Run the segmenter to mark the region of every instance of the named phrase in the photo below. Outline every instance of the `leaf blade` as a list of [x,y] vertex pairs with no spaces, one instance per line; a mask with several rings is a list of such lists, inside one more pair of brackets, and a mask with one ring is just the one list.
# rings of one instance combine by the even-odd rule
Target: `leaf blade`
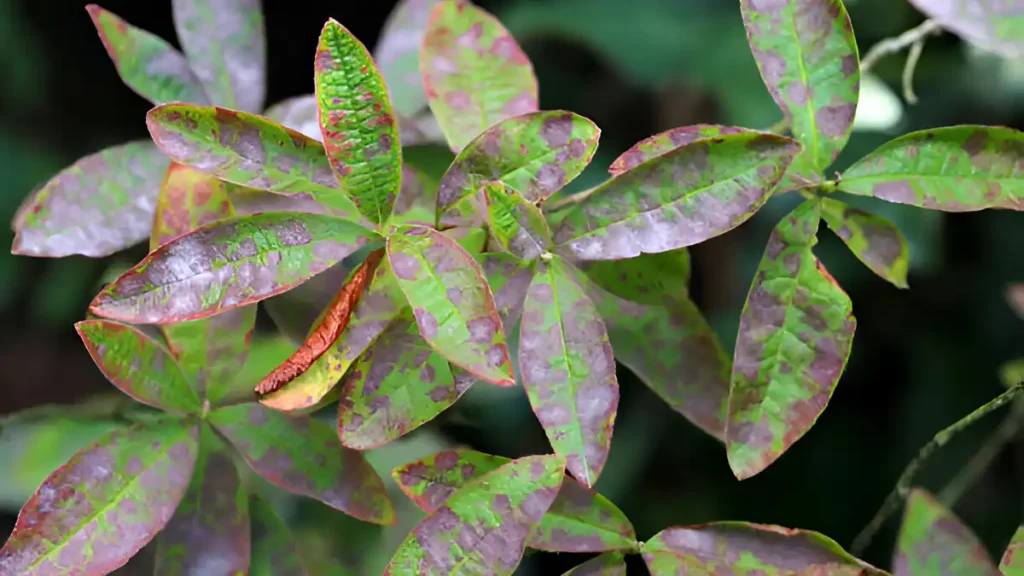
[[1000,570],[1003,576],[1018,576],[1024,568],[1024,534],[1024,524],[1016,530],[1001,559],[1000,566]]
[[876,274],[897,287],[904,289],[908,288],[907,277],[909,266],[909,247],[905,238],[896,226],[884,218],[854,207],[833,198],[823,197],[821,201],[822,205],[822,218],[858,259]]
[[932,0],[910,0],[911,4],[930,18],[938,21],[943,29],[950,30],[970,42],[990,51],[1012,58],[1019,58],[1024,52],[1024,44],[1021,40],[1020,29],[1020,11],[1018,6],[985,0],[970,0],[964,3],[945,3]]
[[504,250],[523,260],[533,260],[538,258],[549,250],[552,244],[552,234],[542,213],[535,205],[527,201],[517,193],[511,192],[502,184],[488,183],[483,186],[484,199],[487,206],[488,225],[491,233]]
[[612,162],[608,171],[613,177],[633,169],[641,164],[678,148],[699,140],[714,138],[723,135],[731,134],[752,133],[756,131],[728,126],[705,124],[698,124],[673,128],[651,136],[635,144]]
[[986,549],[972,532],[930,494],[920,489],[913,489],[908,497],[893,563],[893,576],[920,576],[942,572],[955,576],[998,576],[999,572],[990,558]]
[[303,564],[299,549],[292,533],[276,513],[270,503],[260,497],[252,496],[249,505],[252,524],[251,533],[251,547],[250,576],[306,576],[307,571]]
[[373,54],[385,82],[389,88],[394,109],[400,115],[410,117],[415,115],[427,107],[427,98],[420,69],[420,49],[427,27],[431,11],[440,0],[399,0],[385,22]]
[[608,552],[589,560],[566,572],[563,576],[626,576],[626,566],[624,556],[621,552]]

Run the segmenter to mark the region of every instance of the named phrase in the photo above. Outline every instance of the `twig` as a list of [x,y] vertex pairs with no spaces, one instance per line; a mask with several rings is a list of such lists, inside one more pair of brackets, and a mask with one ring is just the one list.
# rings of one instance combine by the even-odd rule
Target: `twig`
[[923,40],[929,35],[938,33],[942,30],[941,25],[936,20],[928,19],[921,24],[895,37],[884,39],[873,45],[865,55],[860,64],[860,69],[862,74],[866,73],[883,57],[897,53]]
[[986,440],[979,451],[974,455],[964,468],[960,470],[941,492],[939,496],[940,501],[948,507],[952,507],[971,486],[975,484],[1005,447],[1015,438],[1020,428],[1022,419],[1024,415],[1020,410],[1014,410]]
[[911,45],[904,67],[902,75],[902,85],[904,98],[909,105],[917,104],[918,100],[913,88],[913,76],[922,53],[925,42],[925,38],[921,37],[915,43]]
[[543,202],[542,207],[544,212],[551,213],[565,207],[581,202],[592,194],[597,189],[596,185],[595,187],[555,200]]

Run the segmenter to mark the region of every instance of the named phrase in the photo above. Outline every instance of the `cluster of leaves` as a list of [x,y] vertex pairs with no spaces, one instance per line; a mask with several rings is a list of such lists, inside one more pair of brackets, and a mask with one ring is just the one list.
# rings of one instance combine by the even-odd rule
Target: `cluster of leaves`
[[[850,299],[813,253],[822,219],[869,269],[900,288],[907,287],[908,249],[895,225],[843,202],[839,192],[945,211],[1024,208],[1024,187],[1017,168],[1024,154],[1024,134],[1003,127],[959,126],[911,133],[884,145],[830,180],[824,175],[849,138],[859,93],[860,69],[852,26],[840,0],[740,0],[744,24],[764,82],[784,115],[793,137],[731,126],[701,125],[675,128],[640,141],[610,165],[608,181],[566,201],[549,201],[587,167],[598,145],[599,127],[571,111],[540,111],[532,64],[497,19],[465,0],[402,1],[389,22],[376,57],[333,19],[322,30],[314,61],[315,92],[257,113],[265,94],[262,19],[253,1],[175,0],[175,19],[185,54],[95,6],[88,9],[124,82],[156,105],[145,118],[153,142],[126,144],[82,159],[36,191],[16,216],[14,252],[38,256],[105,255],[150,237],[150,254],[98,294],[78,330],[100,368],[117,388],[169,415],[102,438],[49,477],[26,505],[0,559],[4,573],[49,574],[77,566],[99,574],[121,565],[161,530],[160,567],[176,574],[212,555],[240,570],[294,558],[254,543],[248,515],[279,532],[263,505],[250,506],[228,444],[264,479],[364,520],[388,524],[394,515],[381,481],[359,452],[389,443],[435,418],[478,381],[506,387],[521,383],[555,453],[513,460],[466,451],[445,452],[395,470],[395,480],[429,515],[401,545],[388,574],[449,573],[456,567],[509,575],[526,549],[603,553],[575,573],[623,573],[622,554],[641,552],[654,575],[700,570],[882,574],[815,532],[730,522],[667,529],[641,545],[624,515],[592,489],[608,457],[618,402],[617,361],[631,370],[674,409],[725,444],[729,465],[740,480],[763,471],[810,429],[827,405],[849,357],[856,325]],[[744,305],[732,362],[688,296],[689,247],[730,231],[752,217],[772,195],[791,191],[806,197],[772,232]],[[256,307],[338,266],[354,269],[293,356],[266,378],[267,388],[233,378],[246,355]],[[444,141],[455,156],[440,174],[416,164],[413,144]],[[301,413],[324,406],[339,397],[337,432]]]

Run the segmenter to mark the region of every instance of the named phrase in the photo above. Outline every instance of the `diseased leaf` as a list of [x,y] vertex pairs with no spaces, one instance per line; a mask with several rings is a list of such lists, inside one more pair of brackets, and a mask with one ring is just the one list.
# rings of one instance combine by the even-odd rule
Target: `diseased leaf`
[[391,524],[394,520],[394,510],[380,478],[360,453],[343,447],[331,427],[313,418],[288,416],[255,403],[218,408],[210,413],[209,421],[239,451],[255,472],[270,482],[294,493],[314,498],[334,508],[361,520],[381,524]]
[[440,0],[399,0],[385,22],[377,44],[373,51],[374,58],[389,89],[394,109],[399,114],[405,116],[414,116],[427,107],[427,99],[420,70],[420,50],[428,23],[431,11]]
[[982,544],[966,526],[930,494],[920,489],[913,489],[908,497],[893,563],[893,576],[928,576],[941,573],[945,576],[999,576],[999,572]]
[[405,224],[412,224],[433,227],[437,221],[436,214],[437,180],[407,163],[402,168],[401,189],[397,195],[391,215],[388,221],[389,229]]
[[135,92],[155,105],[171,102],[186,102],[201,105],[209,104],[209,100],[200,81],[184,57],[164,40],[144,30],[132,26],[114,14],[94,4],[88,4],[86,8],[110,58],[113,62],[122,81]]
[[983,48],[1010,58],[1018,58],[1024,55],[1024,20],[1020,5],[1000,0],[961,0],[957,2],[950,2],[934,0],[909,0],[913,5],[930,18],[938,21],[944,29],[950,30],[966,40]]
[[320,273],[376,238],[374,234],[351,222],[330,216],[297,213],[277,212],[240,217],[201,228],[160,247],[102,291],[90,305],[90,311],[96,315],[138,324],[166,323],[198,319],[257,302],[285,291]]
[[708,524],[669,528],[660,532],[642,545],[643,557],[652,576],[666,576],[678,574],[762,574],[766,576],[785,576],[799,574],[819,574],[833,576],[885,576],[885,572],[877,569],[847,553],[836,542],[817,532],[784,528],[777,526],[738,522],[717,522]]
[[534,260],[548,251],[552,243],[551,232],[541,212],[537,207],[503,185],[498,183],[489,183],[484,185],[483,191],[487,206],[488,223],[491,233],[506,251],[524,260]]
[[[558,495],[538,526],[532,531],[527,543],[530,548],[556,552],[586,553],[613,550],[633,550],[637,545],[634,528],[624,514],[610,500],[586,488],[570,477],[563,482]],[[441,507],[455,491],[467,483],[509,463],[510,459],[465,449],[443,451],[423,459],[394,469],[392,474],[400,489],[425,511],[431,513]]]
[[174,238],[214,222],[234,216],[234,212],[223,181],[177,163],[171,163],[167,169],[161,184],[155,212],[150,240],[150,252]]
[[493,252],[477,255],[476,259],[483,270],[489,286],[492,291],[496,307],[507,337],[507,333],[519,322],[526,294],[535,273],[532,264],[521,260],[510,254]]
[[173,516],[157,538],[155,576],[184,575],[197,575],[217,567],[219,574],[247,574],[250,562],[250,523],[246,491],[239,478],[238,472],[223,443],[205,423],[201,425],[199,449],[190,485]]
[[749,219],[763,204],[800,148],[799,144],[787,138],[759,133],[724,135],[711,141],[699,140],[667,153],[608,180],[566,214],[553,237],[562,252],[583,260],[616,260],[634,257],[642,253],[657,253],[693,245],[727,232]]
[[425,90],[431,110],[438,121],[451,149],[457,153],[484,130],[505,119],[537,111],[538,89],[532,65],[513,37],[494,16],[466,0],[444,0],[432,9],[423,43],[420,62]]
[[172,0],[175,28],[188,61],[214,104],[251,112],[259,112],[263,107],[266,90],[266,47],[263,17],[260,0]]
[[251,520],[251,558],[249,576],[303,576],[307,574],[299,549],[293,535],[268,502],[257,496],[252,496],[249,501],[249,508]]
[[1024,171],[1020,168],[1024,155],[1024,133],[1008,128],[964,125],[926,130],[910,133],[888,142],[855,163],[844,172],[838,182],[840,191],[858,195],[872,196],[886,201],[948,212],[968,212],[991,208],[1024,211]]
[[502,386],[511,386],[515,384],[504,332],[492,294],[479,264],[456,241],[437,231],[422,227],[401,226],[388,238],[387,253],[398,284],[408,300],[422,336],[437,352],[454,364],[465,369],[480,379]]
[[895,225],[884,218],[854,207],[833,198],[823,197],[821,201],[821,217],[827,224],[844,242],[858,259],[879,276],[899,288],[908,288],[907,277],[909,266],[909,247],[903,235]]
[[523,308],[523,320],[520,333],[519,362],[522,380],[532,407],[556,453],[566,457],[568,472],[589,488],[596,482],[607,459],[619,397],[614,358],[605,325],[594,304],[568,264],[557,258],[537,270],[528,290]]
[[319,125],[319,114],[317,101],[315,93],[307,95],[291,97],[275,104],[267,109],[263,115],[275,122],[298,132],[321,143],[323,137]]
[[1000,568],[1003,576],[1019,576],[1024,573],[1024,524],[1017,529],[1001,559]]
[[526,457],[516,460],[466,484],[452,495],[445,503],[419,524],[403,542],[385,571],[385,576],[416,574],[423,576],[447,575],[458,572],[476,574],[511,575],[520,561],[531,529],[539,523],[555,498],[563,481],[565,464],[564,459],[551,455]]
[[613,177],[633,169],[645,162],[698,140],[710,139],[723,135],[749,133],[756,133],[756,131],[736,127],[705,124],[698,124],[670,129],[654,135],[642,140],[620,155],[610,166],[608,171]]
[[484,229],[477,227],[457,227],[442,231],[441,234],[455,241],[459,246],[472,255],[476,256],[483,252],[486,245],[487,238],[487,234]]
[[106,378],[119,389],[138,401],[164,410],[189,413],[201,411],[201,403],[192,390],[188,381],[170,353],[164,346],[135,328],[121,323],[102,320],[87,320],[75,323],[75,328],[93,359]]
[[690,254],[686,248],[652,254],[642,254],[636,257],[622,260],[581,262],[580,267],[593,282],[605,290],[619,297],[633,302],[647,304],[661,304],[665,298],[688,299],[688,288],[691,272]]
[[350,32],[331,18],[322,29],[315,60],[315,82],[320,124],[325,148],[332,167],[341,187],[351,198],[362,215],[373,223],[382,224],[387,221],[401,185],[402,155],[397,126],[387,89],[368,51]]
[[149,237],[160,184],[168,165],[166,157],[149,142],[138,141],[109,148],[82,158],[56,175],[23,203],[13,224],[16,234],[11,253],[19,255],[55,258],[78,254],[91,257],[103,257],[139,243]]
[[812,252],[820,219],[820,203],[814,198],[801,204],[775,227],[769,239],[741,314],[732,371],[726,438],[729,464],[738,479],[746,479],[765,469],[810,429],[827,405],[848,360],[856,326],[850,299]]
[[621,552],[607,552],[589,560],[586,562],[566,572],[563,576],[626,576],[626,567],[624,556]]
[[177,421],[164,421],[111,432],[77,453],[64,465],[49,476],[22,509],[11,536],[0,550],[0,573],[30,576],[43,576],[74,573],[106,574],[122,566],[157,534],[170,519],[188,487],[197,453],[198,425],[185,425]]

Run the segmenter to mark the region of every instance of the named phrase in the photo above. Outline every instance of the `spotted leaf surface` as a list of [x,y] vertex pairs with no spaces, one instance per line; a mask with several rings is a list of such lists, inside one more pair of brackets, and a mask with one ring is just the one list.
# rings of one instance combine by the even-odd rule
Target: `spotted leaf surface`
[[22,509],[10,538],[0,550],[0,573],[30,576],[44,576],[82,572],[106,574],[122,566],[157,534],[170,519],[188,487],[197,453],[198,426],[184,426],[179,422],[164,422],[139,426],[110,433],[78,452],[45,480]]
[[249,502],[249,510],[251,521],[251,554],[249,576],[304,576],[308,573],[303,564],[299,549],[293,535],[268,502],[254,495]]
[[185,495],[170,521],[157,537],[155,576],[163,576],[200,574],[214,566],[223,574],[247,574],[250,562],[250,524],[246,491],[240,480],[235,465],[222,442],[206,424],[202,424],[199,447],[191,482]]
[[209,421],[239,451],[255,472],[270,482],[291,492],[313,498],[354,517],[369,522],[389,525],[394,519],[394,510],[385,492],[383,482],[360,453],[343,447],[331,427],[313,418],[289,416],[257,404],[243,404],[216,409],[210,413]]
[[665,297],[686,298],[691,274],[691,265],[689,251],[684,248],[665,252],[642,255],[624,260],[580,262],[580,268],[594,283],[618,297],[634,302],[646,304],[661,304]]
[[319,125],[319,114],[316,94],[291,97],[271,106],[264,112],[264,116],[277,123],[297,131],[310,138],[322,142],[322,135]]
[[522,260],[508,253],[490,252],[481,254],[476,257],[484,272],[489,286],[492,291],[499,316],[506,333],[511,330],[520,319],[526,294],[534,275],[534,269],[531,263]]
[[730,134],[755,133],[751,130],[727,126],[703,124],[698,124],[670,129],[649,137],[637,143],[613,161],[609,168],[609,172],[613,177],[633,169],[647,161],[662,155],[673,150],[699,140],[708,139]]
[[431,10],[442,0],[399,0],[384,25],[378,42],[373,52],[374,58],[389,89],[394,109],[398,114],[413,117],[427,107],[427,99],[420,67],[420,50],[429,20]]
[[1020,167],[1024,158],[1024,133],[1007,128],[978,126],[956,126],[913,132],[888,142],[849,167],[840,178],[839,189],[852,194],[875,197],[890,202],[949,212],[970,212],[989,208],[1017,210],[1024,210],[1024,171]]
[[904,236],[894,224],[883,218],[851,206],[841,201],[826,197],[821,199],[822,218],[827,224],[843,241],[855,256],[879,276],[899,288],[907,288],[907,275],[909,267],[909,247]]
[[773,230],[741,313],[731,378],[726,441],[730,467],[739,479],[749,478],[766,468],[810,429],[827,405],[848,359],[856,326],[849,297],[828,273],[812,252],[820,219],[820,205],[817,200],[807,200],[785,217]]
[[999,576],[999,572],[980,541],[955,515],[924,490],[914,488],[908,496],[893,562],[893,576],[921,576],[939,574],[954,576]]
[[315,61],[315,86],[324,145],[334,172],[342,188],[352,199],[362,215],[377,225],[386,222],[400,188],[402,155],[397,126],[387,89],[368,51],[350,32],[334,20],[329,20],[322,29]]
[[1018,576],[1024,573],[1024,524],[1017,529],[1001,559],[1000,568],[1003,576]]
[[147,113],[147,124],[151,137],[164,154],[176,162],[238,185],[285,195],[307,197],[325,206],[335,215],[363,221],[353,201],[340,189],[323,146],[316,140],[257,115],[214,107],[169,104],[155,108]]
[[513,37],[495,17],[466,0],[443,0],[432,9],[423,43],[420,60],[425,90],[431,110],[438,121],[451,149],[457,152],[486,129],[505,119],[537,110],[538,88],[532,65]]
[[128,325],[104,320],[87,320],[76,323],[75,328],[96,364],[112,384],[136,400],[161,409],[178,412],[198,412],[201,408],[201,403],[191,389],[189,382],[166,348],[142,332]]
[[391,228],[405,224],[419,225],[433,227],[437,221],[436,214],[437,180],[424,172],[408,164],[404,164],[402,168],[401,188],[395,201],[388,223]]
[[224,182],[206,174],[176,163],[171,163],[166,172],[160,186],[150,240],[150,251],[154,250],[171,239],[222,219],[230,218],[234,213]]
[[186,102],[203,105],[210,102],[199,79],[183,56],[164,40],[148,32],[132,26],[114,14],[94,4],[88,4],[86,8],[110,58],[113,62],[122,81],[135,92],[156,105],[171,102]]
[[398,284],[410,304],[421,335],[439,353],[451,362],[483,380],[504,386],[515,385],[504,332],[491,291],[480,266],[469,253],[450,237],[431,229],[404,225],[388,238],[387,251],[390,264]]
[[600,555],[566,572],[563,576],[626,576],[626,566],[623,554],[619,552],[609,552]]
[[373,239],[375,235],[356,224],[330,216],[296,213],[278,212],[241,217],[204,227],[161,246],[102,291],[90,305],[90,311],[100,316],[139,324],[172,322],[198,319],[253,303],[290,289],[335,264]]
[[988,50],[1010,58],[1018,58],[1024,55],[1024,7],[1017,3],[998,0],[959,0],[955,1],[931,0],[909,0],[913,5],[930,18],[938,21],[943,28],[954,32],[968,41]]
[[[633,550],[637,544],[633,527],[624,514],[610,501],[568,477],[563,483],[558,495],[538,526],[531,533],[527,545],[531,548],[555,552],[600,552],[608,550]],[[395,469],[392,474],[401,490],[421,508],[429,513],[435,512],[458,488],[508,463],[510,459],[465,449],[444,451]]]
[[794,162],[793,168],[797,175],[815,178],[829,166],[846,144],[852,127],[859,95],[860,71],[857,47],[849,17],[841,0],[790,0],[766,2],[761,0],[742,0],[740,4],[750,45],[765,85],[789,122],[793,134],[805,147],[801,157]]
[[699,140],[673,150],[608,180],[566,214],[554,234],[554,240],[562,252],[581,260],[616,260],[633,257],[643,253],[657,253],[693,245],[731,230],[751,217],[764,203],[801,146],[797,143],[784,137],[755,133],[723,135],[713,140]]
[[520,561],[531,529],[539,523],[557,495],[564,477],[565,460],[555,456],[533,456],[516,460],[462,486],[440,507],[423,520],[403,542],[385,572],[386,576],[413,574],[428,576],[448,575],[457,572],[479,574],[511,575]]
[[78,254],[91,257],[104,257],[141,242],[149,237],[160,184],[168,165],[166,157],[151,143],[139,141],[113,147],[82,158],[56,175],[23,203],[13,224],[16,235],[11,252],[20,255],[55,258]]
[[487,208],[488,224],[491,233],[504,250],[524,260],[534,260],[548,251],[552,243],[551,232],[544,217],[539,208],[521,197],[518,193],[508,190],[504,185],[491,183],[485,185],[483,189]]
[[709,524],[669,528],[660,532],[642,545],[643,557],[652,576],[670,576],[678,574],[714,574],[723,573],[748,575],[783,576],[798,574],[827,574],[831,576],[882,576],[887,574],[846,553],[836,542],[817,532],[784,528],[778,526],[736,522],[718,522]]
[[614,358],[605,325],[597,309],[572,269],[560,259],[554,259],[536,273],[526,295],[520,335],[519,362],[522,379],[531,405],[555,452],[566,457],[568,471],[588,488],[596,482],[607,459],[619,397]]
[[188,61],[213,103],[230,108],[254,112],[262,111],[266,90],[266,47],[263,18],[260,0],[172,0],[175,28]]

